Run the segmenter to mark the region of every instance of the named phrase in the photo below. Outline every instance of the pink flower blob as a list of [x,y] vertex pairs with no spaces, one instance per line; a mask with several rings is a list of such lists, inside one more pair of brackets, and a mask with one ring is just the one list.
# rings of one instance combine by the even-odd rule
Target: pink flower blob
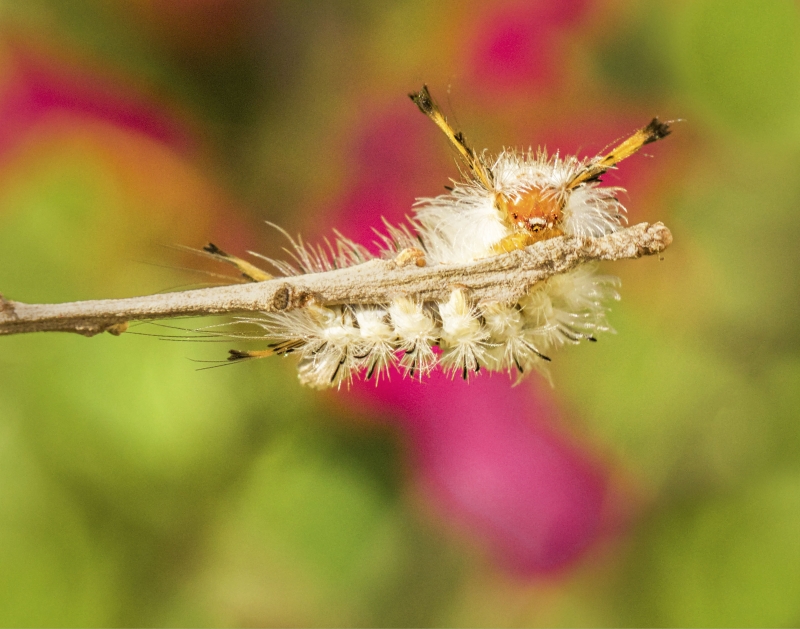
[[101,77],[97,74],[54,60],[51,55],[47,56],[16,46],[11,46],[10,70],[6,79],[0,86],[0,117],[3,121],[0,131],[0,156],[6,155],[38,124],[49,120],[100,121],[149,137],[178,150],[187,150],[192,144],[178,122],[164,112],[163,104],[148,102],[116,82]]
[[407,432],[410,439],[415,470],[435,503],[464,527],[486,540],[501,564],[521,575],[553,573],[579,558],[604,531],[605,504],[609,489],[608,474],[590,455],[555,428],[556,409],[536,388],[526,385],[516,387],[505,377],[476,376],[467,383],[437,372],[419,383],[396,377],[375,387],[370,383],[356,385],[351,395],[359,405],[367,404]]
[[586,0],[544,0],[537,2],[510,3],[504,6],[488,5],[480,10],[468,42],[470,50],[468,67],[476,88],[491,91],[510,91],[528,87],[544,88],[555,82],[556,68],[560,66],[561,53],[560,38],[562,31],[580,18],[588,4]]

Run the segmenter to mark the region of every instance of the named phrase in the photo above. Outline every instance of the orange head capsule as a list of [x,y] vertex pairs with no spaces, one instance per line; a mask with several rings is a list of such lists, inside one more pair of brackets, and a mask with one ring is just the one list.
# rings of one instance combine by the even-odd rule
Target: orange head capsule
[[498,208],[503,212],[508,223],[513,226],[516,232],[529,244],[562,235],[560,226],[564,204],[563,196],[557,194],[553,191],[533,187],[512,198],[508,198],[504,195],[498,195],[497,200]]

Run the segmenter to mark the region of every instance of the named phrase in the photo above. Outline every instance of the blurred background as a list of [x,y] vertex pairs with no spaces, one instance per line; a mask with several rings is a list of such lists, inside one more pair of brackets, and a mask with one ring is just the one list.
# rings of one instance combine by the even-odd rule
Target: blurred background
[[[800,15],[791,0],[582,0],[403,2],[271,2],[252,0],[28,0],[0,2],[0,291],[12,300],[46,302],[139,295],[220,281],[191,269],[216,269],[173,248],[213,242],[236,255],[251,249],[278,258],[285,243],[266,220],[315,242],[337,230],[368,245],[382,217],[401,222],[417,197],[438,195],[457,171],[446,140],[405,96],[425,83],[476,149],[537,146],[589,156],[657,116],[677,122],[670,137],[624,163],[605,180],[625,187],[631,222],[663,220],[673,231],[675,244],[659,259],[619,262],[603,269],[621,277],[623,299],[610,314],[618,334],[556,354],[551,379],[533,375],[516,388],[505,374],[455,382],[436,376],[420,385],[401,381],[322,393],[299,387],[292,359],[266,360],[200,372],[191,360],[223,359],[230,344],[168,342],[145,336],[32,335],[0,339],[0,624],[52,626],[398,626],[797,625],[800,621],[800,246]],[[139,325],[133,331],[156,335],[172,331]]]

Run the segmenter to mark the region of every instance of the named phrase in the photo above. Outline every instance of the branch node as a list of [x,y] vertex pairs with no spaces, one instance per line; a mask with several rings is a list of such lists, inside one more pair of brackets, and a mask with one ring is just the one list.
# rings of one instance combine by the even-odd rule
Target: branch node
[[285,284],[279,287],[274,294],[272,300],[272,308],[276,311],[283,311],[287,309],[291,300],[291,288]]

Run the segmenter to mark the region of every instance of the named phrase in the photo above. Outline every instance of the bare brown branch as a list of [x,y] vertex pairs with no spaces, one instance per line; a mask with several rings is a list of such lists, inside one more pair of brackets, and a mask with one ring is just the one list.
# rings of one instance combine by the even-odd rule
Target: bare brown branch
[[642,223],[600,238],[586,239],[559,237],[540,242],[523,250],[482,259],[466,264],[440,265],[421,268],[413,265],[399,265],[387,260],[374,260],[355,266],[327,272],[280,278],[256,283],[225,286],[123,299],[87,301],[58,304],[27,304],[4,299],[0,294],[0,335],[46,331],[72,332],[90,336],[104,332],[122,334],[128,321],[249,312],[280,312],[302,307],[312,299],[322,305],[345,304],[386,304],[399,295],[413,295],[424,301],[447,299],[453,286],[465,287],[476,301],[514,303],[536,283],[590,261],[627,259],[660,253],[672,242],[672,234],[662,223]]

